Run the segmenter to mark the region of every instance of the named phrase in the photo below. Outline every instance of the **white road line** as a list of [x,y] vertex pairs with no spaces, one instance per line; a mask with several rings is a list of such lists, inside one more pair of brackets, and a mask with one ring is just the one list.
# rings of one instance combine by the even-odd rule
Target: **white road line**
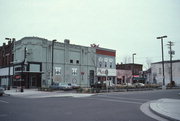
[[1,102],[6,103],[10,103],[9,102],[1,100],[0,101]]
[[113,102],[124,103],[135,104],[139,104],[140,105],[144,103],[132,101],[120,100],[111,99],[105,98],[83,98],[86,99],[90,99],[99,100]]
[[132,100],[145,101],[149,101],[151,100],[145,99],[141,99],[131,98],[119,97],[117,96],[115,97],[102,95],[98,97],[102,97],[110,98],[119,99],[123,99]]

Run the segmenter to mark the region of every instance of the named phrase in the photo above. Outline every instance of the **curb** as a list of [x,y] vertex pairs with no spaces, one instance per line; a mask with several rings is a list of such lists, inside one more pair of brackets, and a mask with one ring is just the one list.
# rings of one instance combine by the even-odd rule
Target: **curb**
[[159,121],[167,121],[169,120],[165,118],[161,116],[160,116],[153,112],[150,108],[150,103],[153,101],[148,101],[150,102],[143,103],[140,107],[141,112],[142,112],[149,117],[151,117],[151,118],[156,120]]
[[180,120],[170,116],[164,114],[156,110],[157,106],[160,101],[161,103],[163,99],[158,99],[160,100],[155,100],[150,103],[149,106],[150,110],[156,114],[166,119],[176,121],[180,121]]

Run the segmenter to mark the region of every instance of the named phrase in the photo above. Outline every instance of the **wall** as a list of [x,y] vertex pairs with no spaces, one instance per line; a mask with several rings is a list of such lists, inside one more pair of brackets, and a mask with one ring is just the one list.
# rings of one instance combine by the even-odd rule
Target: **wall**
[[[96,59],[95,61],[96,55],[95,50],[94,48],[76,45],[71,44],[67,43],[55,42],[54,45],[54,59],[53,78],[54,82],[59,82],[76,83],[80,85],[85,87],[89,87],[90,83],[89,80],[90,70],[91,70],[95,71]],[[52,56],[52,41],[49,41],[45,39],[34,37],[26,37],[16,42],[16,58],[17,62],[22,62],[24,58],[24,49],[26,46],[27,50],[27,55],[26,62],[38,62],[42,63],[42,73],[43,71],[42,78],[42,86],[47,86],[51,84],[51,77],[52,73],[51,70],[52,64],[51,66]],[[70,61],[72,60],[73,62]]]
[[[151,65],[152,70],[151,77],[152,78],[151,82],[153,83],[157,83],[161,84],[163,83],[163,79],[162,64],[160,63],[155,63]],[[173,78],[173,82],[174,80],[177,85],[180,85],[180,62],[176,62],[172,64],[173,70],[172,68]],[[165,63],[164,65],[165,69],[164,67],[165,72],[164,70],[165,80],[165,84],[168,85],[166,84],[170,83],[170,63]]]

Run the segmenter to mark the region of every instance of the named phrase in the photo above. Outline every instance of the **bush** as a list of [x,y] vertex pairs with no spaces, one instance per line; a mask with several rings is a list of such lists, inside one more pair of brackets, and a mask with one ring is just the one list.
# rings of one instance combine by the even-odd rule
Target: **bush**
[[168,83],[166,87],[175,87],[176,85],[175,86],[175,81],[170,82],[172,83]]
[[83,92],[83,88],[79,88],[75,91],[77,91],[77,93],[82,93]]
[[41,87],[37,89],[39,90],[37,91],[54,91],[52,90],[54,89],[45,87]]

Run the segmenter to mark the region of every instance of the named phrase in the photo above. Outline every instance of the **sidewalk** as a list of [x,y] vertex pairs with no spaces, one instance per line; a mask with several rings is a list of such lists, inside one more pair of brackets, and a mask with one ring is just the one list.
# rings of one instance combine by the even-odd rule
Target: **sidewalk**
[[157,114],[170,120],[179,121],[180,121],[180,100],[176,99],[172,99],[164,98],[165,99],[161,99],[154,101],[152,101],[149,106],[151,110]]
[[12,89],[10,90],[5,90],[5,95],[15,96],[15,97],[30,98],[39,98],[54,97],[86,97],[94,95],[92,94],[86,94],[80,93],[70,92],[58,91],[48,92],[42,91],[38,91],[38,89],[24,89],[24,92],[20,92],[18,91],[17,93],[16,89]]

